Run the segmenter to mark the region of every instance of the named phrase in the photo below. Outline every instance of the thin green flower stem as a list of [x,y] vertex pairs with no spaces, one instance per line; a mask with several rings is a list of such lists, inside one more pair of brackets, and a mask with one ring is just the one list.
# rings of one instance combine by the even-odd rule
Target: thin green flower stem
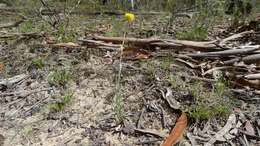
[[126,35],[126,32],[124,32],[123,40],[120,48],[120,53],[119,64],[119,68],[117,82],[117,89],[118,93],[117,91],[118,94],[121,90],[121,83],[120,85],[122,70],[122,58],[124,47]]

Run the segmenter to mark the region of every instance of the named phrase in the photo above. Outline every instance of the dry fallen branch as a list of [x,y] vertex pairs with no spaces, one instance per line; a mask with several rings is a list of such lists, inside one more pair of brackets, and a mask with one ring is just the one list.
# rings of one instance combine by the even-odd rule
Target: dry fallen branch
[[137,132],[148,134],[163,138],[167,137],[167,134],[163,133],[161,133],[158,131],[153,130],[149,129],[141,129],[135,128],[134,130]]
[[21,74],[16,76],[15,76],[11,78],[5,79],[1,79],[0,82],[0,86],[8,86],[9,87],[25,79],[29,77],[29,76],[25,74]]
[[217,70],[230,69],[235,68],[232,66],[223,66],[221,67],[215,67],[211,69],[206,71],[207,72],[202,73],[202,76],[204,76],[213,72]]
[[[227,42],[233,40],[243,37],[248,34],[255,33],[254,31],[244,31],[246,32],[239,33],[226,38],[219,41],[216,40],[212,41],[207,41],[201,42],[184,40],[164,39],[156,39],[148,38],[144,39],[134,38],[112,37],[96,36],[90,39],[80,39],[78,40],[84,43],[82,44],[88,45],[90,45],[89,44],[98,46],[103,42],[107,43],[120,44],[124,41],[126,43],[138,46],[149,46],[165,48],[184,49],[191,49],[203,51],[218,50],[223,50],[222,46]],[[210,56],[208,57],[216,56],[220,56],[224,55],[224,56],[240,54],[246,54],[259,49],[259,45],[258,47],[253,46],[249,46],[249,48],[238,49],[234,50],[228,50],[220,52],[214,52],[206,54],[195,55],[196,54],[190,54],[190,55],[195,57],[199,57],[202,55],[204,55],[201,57],[205,57]]]
[[102,41],[90,40],[79,39],[79,41],[84,42],[86,44],[88,44],[88,47],[94,46],[92,47],[97,46],[99,47],[97,48],[101,48],[105,47],[109,48],[110,51],[110,49],[113,50],[119,50],[121,46],[122,45],[116,44],[106,43]]
[[193,57],[226,57],[234,55],[242,55],[251,53],[260,49],[259,45],[258,47],[247,48],[241,49],[226,50],[222,51],[214,52],[198,53],[194,54],[187,54],[188,56]]
[[[132,44],[138,46],[149,46],[166,48],[183,49],[190,49],[188,48],[199,50],[215,50],[217,49],[217,45],[215,45],[216,41],[200,42],[191,41],[183,40],[178,40],[160,39],[148,39],[130,38],[116,37],[110,37],[96,36],[91,39],[91,40],[102,41],[108,43],[121,44],[123,41],[124,39],[125,43],[127,43]],[[88,40],[90,39],[80,39],[78,40],[84,43],[82,44],[88,45],[90,41]]]
[[2,93],[1,92],[0,97],[9,96],[14,96],[25,97],[35,93],[38,93],[39,92],[52,90],[52,88],[45,88],[41,89],[29,90],[30,91],[24,90],[18,91],[7,93]]
[[243,37],[248,34],[254,33],[254,31],[246,31],[236,34],[233,35],[222,40],[221,40],[219,44],[222,45],[228,41],[235,40],[235,39]]
[[252,80],[260,79],[260,73],[256,73],[258,74],[250,74],[245,76],[244,75],[245,79]]
[[254,63],[259,63],[260,59],[260,54],[252,54],[254,55],[250,55],[243,57],[238,57],[228,60],[224,61],[223,63],[227,65],[234,64],[236,62],[242,61],[247,64]]
[[259,61],[260,61],[260,54],[255,54],[253,55],[249,55],[245,57],[242,58],[242,62],[243,61],[246,63],[255,63]]
[[236,62],[242,61],[247,64],[254,63],[258,63],[260,60],[260,54],[252,54],[254,55],[250,55],[243,57],[238,57],[228,60],[224,61],[223,63],[227,65],[232,64],[234,64]]

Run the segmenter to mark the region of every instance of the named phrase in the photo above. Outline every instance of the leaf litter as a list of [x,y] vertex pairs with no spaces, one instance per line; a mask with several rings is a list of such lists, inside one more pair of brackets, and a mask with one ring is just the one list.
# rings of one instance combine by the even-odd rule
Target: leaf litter
[[[5,39],[14,38],[18,36],[22,39],[27,38],[39,38],[47,40],[33,40],[27,43],[16,44],[13,50],[8,48],[3,48],[3,54],[0,59],[5,61],[4,66],[0,67],[0,71],[4,70],[8,74],[0,78],[1,88],[1,124],[0,132],[2,133],[0,142],[15,145],[117,145],[133,145],[137,144],[160,145],[175,145],[185,139],[186,134],[191,144],[213,145],[217,142],[236,144],[240,141],[246,144],[256,142],[249,140],[259,138],[259,120],[236,113],[231,113],[226,120],[217,121],[225,125],[213,125],[210,120],[208,126],[203,122],[192,127],[188,123],[188,113],[183,112],[177,120],[176,111],[184,110],[185,99],[194,102],[201,99],[193,99],[200,86],[196,86],[187,93],[183,93],[182,89],[188,89],[186,84],[180,86],[177,82],[183,82],[191,83],[195,80],[210,83],[217,81],[219,74],[229,78],[232,84],[232,88],[241,87],[243,92],[236,92],[235,97],[244,92],[249,98],[256,95],[248,95],[249,91],[259,88],[258,66],[254,65],[259,59],[259,46],[239,44],[239,40],[252,35],[256,35],[258,31],[241,31],[237,30],[235,35],[225,36],[224,39],[202,42],[169,39],[137,39],[133,37],[126,38],[129,47],[124,49],[123,56],[124,61],[122,87],[125,116],[126,122],[119,126],[114,116],[112,103],[114,94],[116,73],[118,68],[116,61],[118,57],[118,42],[122,42],[122,37],[103,37],[105,31],[99,31],[97,35],[89,37],[89,33],[83,39],[79,39],[79,43],[69,42],[55,43],[41,33],[14,33],[6,34],[1,37]],[[51,85],[46,78],[56,67],[74,74],[73,81],[67,83],[62,87]],[[54,113],[49,110],[49,106],[59,102],[66,94],[66,90],[74,91],[71,102],[59,111]],[[175,87],[167,82],[168,78],[165,72],[176,72],[180,73],[181,80],[171,81],[176,83]],[[32,66],[31,58],[42,57],[47,64],[41,69]],[[160,52],[166,48],[166,54],[174,56],[178,63],[172,62],[168,64],[166,59],[162,62]],[[253,105],[249,101],[241,110],[248,110],[247,104]],[[7,42],[7,47],[11,46],[13,42]],[[259,110],[259,106],[253,104],[255,108]],[[252,64],[250,67],[242,62]],[[190,70],[186,76],[183,72]],[[31,94],[14,94],[18,92]],[[162,140],[168,135],[164,133],[169,133],[168,138]],[[253,102],[260,102],[257,98]],[[241,46],[234,49],[233,46]],[[259,112],[253,116],[259,116]],[[185,64],[181,66],[177,63]],[[20,76],[25,78],[16,78]]]

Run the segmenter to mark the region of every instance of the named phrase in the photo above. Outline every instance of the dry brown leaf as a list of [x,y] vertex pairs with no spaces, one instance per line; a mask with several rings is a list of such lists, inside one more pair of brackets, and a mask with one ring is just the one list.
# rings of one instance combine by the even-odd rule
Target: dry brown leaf
[[178,119],[175,125],[175,126],[168,137],[166,139],[162,145],[163,146],[173,146],[179,142],[182,138],[184,133],[187,126],[188,121],[186,113],[183,112],[181,116]]
[[[123,50],[122,57],[124,59],[136,60],[141,59],[149,59],[147,58],[151,57],[151,53],[145,50],[140,49],[136,48],[127,48]],[[120,57],[121,53],[119,52],[116,56],[116,57]]]
[[244,127],[245,128],[245,132],[250,135],[255,135],[255,132],[253,126],[249,120],[247,120]]

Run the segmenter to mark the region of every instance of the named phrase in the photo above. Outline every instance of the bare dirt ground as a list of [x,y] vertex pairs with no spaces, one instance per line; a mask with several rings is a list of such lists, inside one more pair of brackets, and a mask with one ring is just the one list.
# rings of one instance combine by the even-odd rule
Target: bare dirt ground
[[[82,146],[89,145],[93,146],[106,145],[160,145],[175,124],[176,120],[180,114],[180,110],[173,110],[163,97],[171,92],[173,97],[181,103],[181,110],[186,111],[191,104],[195,102],[193,97],[189,91],[185,91],[186,87],[197,89],[186,84],[197,84],[187,76],[199,74],[181,63],[173,59],[167,60],[164,55],[145,60],[124,60],[122,64],[122,91],[124,119],[123,123],[118,124],[114,107],[114,98],[116,90],[116,81],[119,63],[116,58],[111,64],[107,64],[105,59],[106,51],[93,48],[64,49],[38,45],[44,44],[46,40],[41,38],[37,39],[24,37],[19,39],[1,41],[0,50],[0,61],[4,66],[0,73],[0,145],[13,146],[25,145],[47,146]],[[230,94],[223,96],[223,100],[227,102],[229,113],[223,117],[215,115],[199,122],[191,118],[185,136],[178,145],[202,145],[211,140],[214,135],[224,127],[234,108],[240,108],[236,112],[242,114],[242,121],[249,121],[249,126],[242,126],[241,132],[226,140],[218,141],[220,145],[239,145],[244,142],[246,144],[259,144],[259,119],[259,95],[243,94]],[[129,36],[142,37],[161,37],[159,34],[170,39],[176,30],[184,29],[190,26],[184,26],[186,19],[180,19],[172,29],[164,30],[167,25],[161,18],[155,18],[147,22],[151,28],[145,25],[143,29],[133,29],[129,32]],[[80,18],[75,26],[79,38],[91,32],[84,27],[93,21],[101,21],[93,24],[98,28],[91,28],[98,33],[109,35],[118,27],[109,20],[105,22],[105,18]],[[56,84],[52,75],[58,71],[65,72],[63,76],[69,75],[68,80],[62,79],[65,83]],[[169,73],[179,77],[174,86],[169,80]],[[253,128],[254,135],[245,134],[243,128]],[[239,119],[232,124],[239,126]],[[64,102],[69,95],[70,101],[65,103]],[[184,91],[175,86],[183,86]],[[211,82],[203,86],[211,86]],[[165,53],[171,55],[174,51]],[[41,57],[41,61],[34,60]],[[230,98],[232,98],[232,104],[230,104]]]

